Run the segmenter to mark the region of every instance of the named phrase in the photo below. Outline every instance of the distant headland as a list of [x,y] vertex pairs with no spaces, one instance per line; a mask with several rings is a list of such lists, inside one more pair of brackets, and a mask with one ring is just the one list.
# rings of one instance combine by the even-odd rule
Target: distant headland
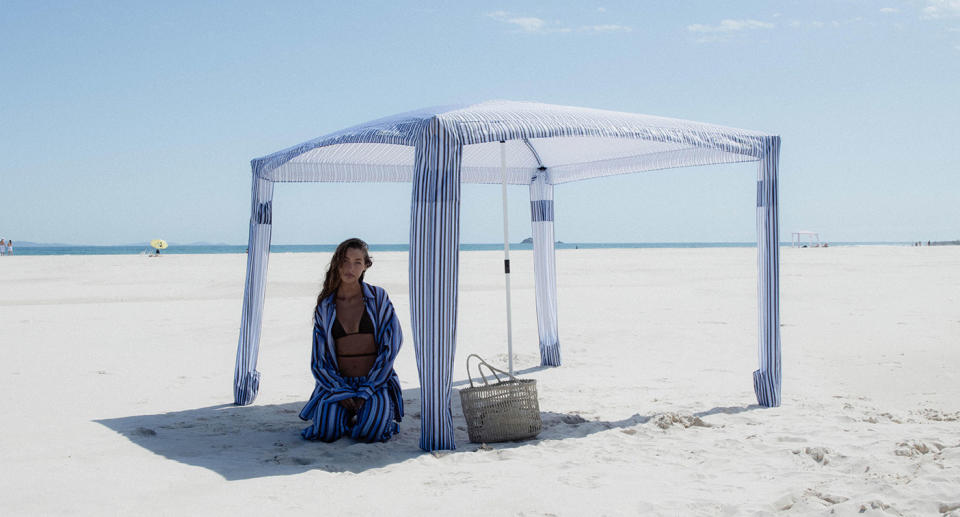
[[[533,244],[533,237],[529,237],[520,242],[522,243],[520,244]],[[559,241],[556,241],[556,244],[566,244],[562,241],[557,240]]]

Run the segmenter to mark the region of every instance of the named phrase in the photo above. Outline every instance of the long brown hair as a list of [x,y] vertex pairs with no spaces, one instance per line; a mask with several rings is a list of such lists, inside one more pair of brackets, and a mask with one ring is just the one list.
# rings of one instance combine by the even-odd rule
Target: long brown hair
[[[339,244],[335,251],[327,268],[326,274],[322,290],[317,298],[317,307],[326,298],[336,292],[341,283],[339,271],[339,267],[346,259],[346,254],[348,249],[357,249],[363,252],[364,256],[365,268],[371,267],[373,263],[372,259],[369,254],[368,245],[362,240],[358,238],[350,238]],[[365,272],[359,276],[359,282],[363,282],[365,274]]]

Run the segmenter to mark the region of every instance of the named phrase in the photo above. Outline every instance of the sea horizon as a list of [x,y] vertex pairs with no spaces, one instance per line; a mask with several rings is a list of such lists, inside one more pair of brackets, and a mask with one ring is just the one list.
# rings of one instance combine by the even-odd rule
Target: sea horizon
[[[24,242],[15,246],[15,255],[41,256],[58,255],[137,255],[155,252],[148,244],[126,245],[71,245]],[[755,248],[757,242],[566,242],[558,241],[555,249],[627,249],[650,248]],[[245,244],[195,244],[182,245],[172,244],[166,249],[162,250],[160,254],[220,254],[245,253],[247,248]],[[304,253],[333,252],[338,244],[272,244],[270,253]],[[853,241],[829,243],[830,247],[837,246],[912,245],[912,242],[889,241]],[[490,251],[503,249],[503,243],[461,243],[459,247],[460,251]],[[408,252],[410,247],[407,243],[393,244],[369,244],[371,252]],[[533,243],[526,242],[510,243],[510,250],[533,250]],[[780,242],[781,247],[792,247],[792,242]]]

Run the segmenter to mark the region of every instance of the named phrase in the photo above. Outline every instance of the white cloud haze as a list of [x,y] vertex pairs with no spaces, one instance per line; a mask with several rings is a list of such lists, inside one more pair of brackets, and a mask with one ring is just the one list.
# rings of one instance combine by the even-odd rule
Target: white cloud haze
[[745,30],[762,29],[771,29],[776,26],[772,23],[749,19],[745,20],[740,20],[724,19],[717,25],[692,24],[687,26],[688,31],[692,32],[703,33],[732,32]]
[[927,5],[921,11],[921,17],[929,19],[947,18],[956,17],[960,17],[960,0],[927,0]]
[[[541,18],[528,16],[518,16],[506,11],[500,10],[485,14],[487,17],[512,26],[519,31],[529,33],[568,33],[574,30],[558,21],[554,22],[549,22]],[[618,24],[598,24],[596,25],[586,25],[578,27],[575,31],[582,32],[608,33],[617,32],[628,32],[632,30],[631,27]],[[606,10],[601,8],[600,13]]]
[[512,25],[524,32],[542,32],[547,24],[543,19],[532,17],[516,17],[505,11],[501,11],[490,12],[487,16],[501,22]]

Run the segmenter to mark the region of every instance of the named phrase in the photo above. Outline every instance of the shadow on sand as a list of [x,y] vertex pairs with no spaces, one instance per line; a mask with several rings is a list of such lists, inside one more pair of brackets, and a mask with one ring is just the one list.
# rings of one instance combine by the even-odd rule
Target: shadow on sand
[[[409,461],[437,461],[434,457],[419,449],[420,419],[419,389],[408,389],[403,392],[406,415],[400,426],[400,433],[388,442],[370,444],[358,443],[346,438],[333,443],[311,442],[302,439],[299,433],[307,424],[297,417],[304,402],[240,407],[227,404],[153,415],[141,415],[96,421],[149,451],[174,461],[211,470],[229,480],[296,474],[316,469],[332,472],[359,473]],[[576,413],[542,412],[543,429],[537,438],[525,441],[490,444],[495,450],[536,445],[545,441],[579,438],[610,429],[628,428],[647,423],[653,416],[635,415],[620,421],[586,420]],[[434,455],[476,453],[482,446],[469,442],[458,395],[453,394],[452,401],[457,449]],[[752,406],[715,408],[694,415],[699,417],[722,413],[732,414],[761,408]],[[457,381],[456,386],[468,381]]]

